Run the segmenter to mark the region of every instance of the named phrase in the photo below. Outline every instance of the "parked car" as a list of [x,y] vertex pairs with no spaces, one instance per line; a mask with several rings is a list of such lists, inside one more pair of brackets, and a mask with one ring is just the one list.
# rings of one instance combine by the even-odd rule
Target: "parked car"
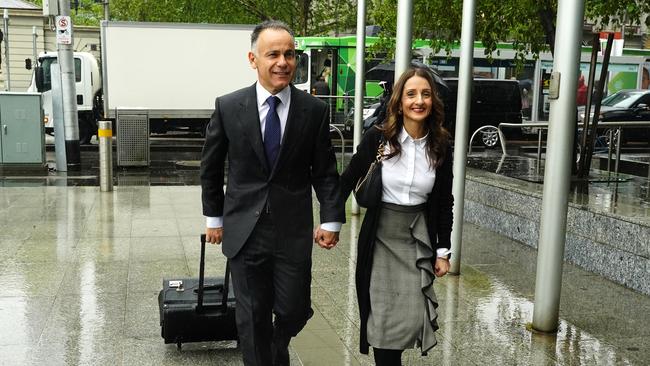
[[[496,129],[500,123],[522,123],[521,93],[518,81],[514,80],[484,79],[474,79],[472,87],[472,94],[468,138],[480,127],[491,125],[496,128],[482,130],[475,143],[481,144],[487,147],[495,147],[498,143],[498,133]],[[448,89],[447,94],[443,101],[445,106],[445,125],[453,135],[455,128],[458,87],[458,79],[443,79]],[[364,120],[364,131],[373,125],[382,121],[382,109],[386,110],[383,104],[378,106],[376,112]],[[521,131],[514,129],[503,129],[504,134],[509,137],[519,135]],[[385,98],[384,103],[389,99]]]
[[[522,108],[520,87],[517,80],[485,79],[473,79],[468,139],[475,131],[481,127],[489,125],[496,127],[501,123],[522,123]],[[447,128],[453,133],[455,129],[458,89],[458,79],[445,79],[450,91],[449,97],[445,105],[445,119]],[[480,133],[478,142],[487,147],[495,147],[498,143],[498,135],[496,129],[485,129]],[[522,131],[515,129],[503,129],[504,134],[508,137],[514,137],[520,135]]]
[[[635,90],[622,90],[608,96],[602,100],[601,108],[599,116],[599,121],[603,122],[616,121],[629,121],[650,124],[650,90],[637,89]],[[639,142],[646,142],[650,143],[650,126],[635,128],[623,128],[623,141],[628,142],[632,141]],[[585,115],[585,107],[581,105],[578,109],[579,120],[583,122]],[[598,135],[607,136],[608,127],[603,128],[598,128]],[[593,118],[593,105],[591,111],[591,118]]]

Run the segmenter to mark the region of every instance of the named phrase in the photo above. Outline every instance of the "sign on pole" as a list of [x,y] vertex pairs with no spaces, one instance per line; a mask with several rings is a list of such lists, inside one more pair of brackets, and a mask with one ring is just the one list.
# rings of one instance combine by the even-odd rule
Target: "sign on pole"
[[57,44],[61,44],[70,45],[72,42],[72,27],[71,20],[70,16],[56,16],[55,23],[56,21],[56,36]]

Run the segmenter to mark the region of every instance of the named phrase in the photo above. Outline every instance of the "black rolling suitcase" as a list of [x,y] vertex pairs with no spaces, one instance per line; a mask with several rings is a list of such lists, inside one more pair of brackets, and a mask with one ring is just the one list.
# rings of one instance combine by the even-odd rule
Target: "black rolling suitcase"
[[204,278],[205,256],[205,233],[201,237],[201,250],[199,278],[163,279],[163,288],[158,295],[160,316],[161,334],[166,344],[176,343],[180,350],[182,343],[193,342],[233,340],[238,340],[235,318],[235,296],[228,291],[231,285],[230,278],[229,262],[226,263],[225,277],[212,277]]

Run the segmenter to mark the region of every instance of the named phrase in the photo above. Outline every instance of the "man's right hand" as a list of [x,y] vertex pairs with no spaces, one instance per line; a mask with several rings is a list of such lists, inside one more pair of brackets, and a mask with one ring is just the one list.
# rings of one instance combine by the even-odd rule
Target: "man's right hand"
[[213,244],[221,244],[223,235],[223,228],[206,228],[206,242]]
[[320,226],[314,230],[314,242],[322,248],[327,249],[331,249],[335,247],[339,240],[339,232],[332,232],[322,229]]

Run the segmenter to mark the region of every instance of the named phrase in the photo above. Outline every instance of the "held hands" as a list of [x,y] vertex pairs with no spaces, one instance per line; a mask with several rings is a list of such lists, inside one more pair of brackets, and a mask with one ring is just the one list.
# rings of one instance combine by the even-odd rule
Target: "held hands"
[[339,232],[335,232],[329,231],[323,229],[319,227],[314,230],[314,242],[322,248],[327,249],[331,249],[336,246],[339,240]]
[[437,257],[435,261],[434,269],[434,273],[436,277],[441,277],[448,273],[450,267],[450,263],[447,257]]
[[221,244],[223,235],[223,229],[222,227],[220,228],[206,228],[206,242],[213,244],[217,244],[217,245]]

